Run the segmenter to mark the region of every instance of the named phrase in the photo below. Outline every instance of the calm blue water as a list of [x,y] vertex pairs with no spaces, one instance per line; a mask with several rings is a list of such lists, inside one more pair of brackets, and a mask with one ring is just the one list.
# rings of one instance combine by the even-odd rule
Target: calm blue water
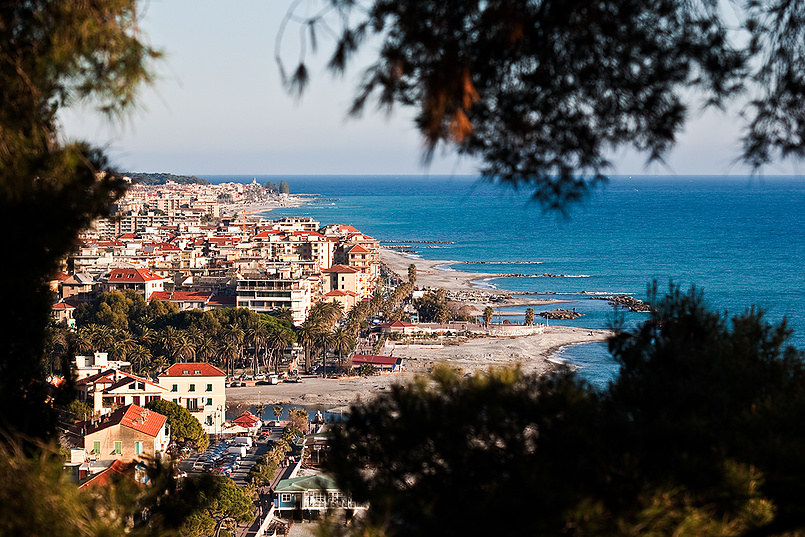
[[[348,223],[380,240],[413,240],[450,241],[444,245],[414,245],[420,258],[460,261],[452,267],[457,270],[529,275],[525,277],[493,279],[488,284],[506,290],[552,293],[575,301],[570,306],[587,315],[563,324],[603,328],[612,318],[612,310],[603,302],[587,298],[587,293],[630,293],[645,299],[648,284],[656,279],[663,290],[671,280],[686,289],[694,284],[703,291],[710,308],[735,314],[755,304],[765,309],[771,322],[786,318],[795,330],[794,345],[805,348],[805,233],[805,179],[780,177],[616,177],[586,201],[572,208],[568,218],[542,212],[540,207],[530,202],[528,193],[482,183],[472,176],[409,176],[257,176],[258,181],[287,179],[292,193],[320,195],[302,208],[270,211],[267,217],[310,216],[323,223]],[[564,350],[560,356],[578,365],[583,374],[591,367],[597,371],[588,375],[594,382],[605,383],[615,372],[580,363],[592,354],[608,354],[601,347],[575,346]],[[203,176],[213,182],[231,181],[251,182],[252,176]],[[640,314],[627,314],[626,322],[633,325],[643,318]],[[565,275],[557,278],[541,277],[545,273]]]

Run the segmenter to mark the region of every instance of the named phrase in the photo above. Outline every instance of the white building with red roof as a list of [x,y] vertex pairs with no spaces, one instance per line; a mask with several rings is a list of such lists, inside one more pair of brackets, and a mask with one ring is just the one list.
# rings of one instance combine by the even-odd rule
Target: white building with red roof
[[159,375],[159,385],[168,390],[162,394],[163,399],[172,401],[187,409],[199,421],[206,432],[213,433],[222,429],[225,418],[226,400],[225,382],[226,376],[224,371],[208,363],[194,363],[175,363]]
[[79,401],[86,402],[93,410],[94,415],[104,415],[112,413],[117,409],[131,404],[144,406],[150,401],[163,399],[167,391],[165,387],[140,377],[114,369],[108,369],[102,372],[79,379],[76,383],[76,387]]
[[150,300],[151,296],[154,292],[159,292],[164,291],[164,286],[166,279],[147,269],[141,268],[115,268],[103,276],[101,280],[103,292],[110,292],[116,290],[121,291],[131,289],[144,296],[145,300]]

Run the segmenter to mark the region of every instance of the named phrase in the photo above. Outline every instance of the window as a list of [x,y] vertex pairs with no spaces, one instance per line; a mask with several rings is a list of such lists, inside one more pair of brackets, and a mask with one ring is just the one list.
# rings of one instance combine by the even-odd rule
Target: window
[[189,374],[189,370],[183,370],[183,372],[181,372],[185,375],[188,375]]
[[199,375],[201,374],[201,371],[200,370],[196,370],[195,369],[194,374]]
[[114,444],[114,454],[117,455],[121,455],[122,453],[122,441],[115,441]]
[[143,442],[139,441],[135,441],[135,454],[140,456],[143,452]]
[[280,499],[281,503],[286,504],[291,504],[293,501],[293,494],[287,493],[283,493],[280,495]]
[[198,411],[198,400],[195,398],[188,398],[187,401],[187,410],[192,412],[194,411]]
[[206,418],[206,424],[209,425],[213,425],[213,417],[212,415],[208,415]]
[[137,389],[140,390],[145,390],[145,383],[143,382],[138,382],[137,385]]
[[206,391],[209,392],[213,391],[213,385],[211,384],[207,384],[206,387]]
[[178,386],[177,384],[172,384],[171,391],[172,392],[177,392],[178,390]]
[[94,441],[93,444],[93,451],[91,451],[95,454],[100,454],[101,448],[101,442],[99,441]]
[[207,401],[206,403],[208,406],[212,406],[213,404],[213,400],[210,396],[208,399],[207,397]]
[[172,400],[173,403],[178,404],[178,399],[174,398]]
[[194,392],[195,390],[195,384],[190,384],[189,387],[189,392]]

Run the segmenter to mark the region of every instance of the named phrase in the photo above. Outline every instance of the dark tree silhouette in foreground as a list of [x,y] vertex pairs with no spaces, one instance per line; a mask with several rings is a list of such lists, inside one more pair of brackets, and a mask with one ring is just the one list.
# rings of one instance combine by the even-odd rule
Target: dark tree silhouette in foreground
[[119,113],[131,105],[138,85],[149,79],[149,60],[158,54],[140,40],[137,29],[136,2],[128,0],[82,3],[60,0],[49,2],[0,2],[0,161],[0,225],[6,232],[4,247],[5,257],[0,269],[2,280],[8,283],[0,320],[0,431],[31,438],[47,438],[55,432],[55,416],[46,401],[44,354],[46,330],[53,300],[48,284],[77,240],[77,235],[97,217],[106,213],[111,203],[124,192],[124,182],[114,173],[102,152],[83,143],[62,144],[59,136],[57,113],[62,108],[83,100],[93,102],[110,115]]
[[351,407],[348,421],[334,428],[328,463],[340,485],[371,506],[365,524],[387,535],[479,535],[515,531],[543,535],[775,535],[805,528],[805,509],[801,501],[801,486],[805,479],[805,432],[799,424],[805,412],[805,363],[801,352],[784,345],[791,333],[784,324],[768,325],[760,312],[751,310],[730,320],[707,309],[695,289],[686,295],[673,288],[666,297],[655,301],[651,320],[634,331],[618,333],[610,342],[610,350],[623,367],[620,376],[606,390],[598,391],[565,369],[542,378],[507,369],[463,378],[455,371],[437,370],[432,383],[422,379]]
[[604,178],[612,152],[629,146],[646,155],[649,161],[660,160],[672,147],[688,116],[703,106],[727,107],[737,95],[744,126],[742,160],[755,168],[780,158],[801,157],[805,151],[805,69],[801,68],[805,52],[805,5],[788,0],[736,0],[727,6],[716,0],[603,1],[575,0],[314,0],[292,4],[323,7],[307,18],[290,9],[279,37],[280,45],[289,20],[302,26],[302,56],[293,72],[286,76],[281,50],[276,54],[289,89],[301,93],[309,79],[304,52],[309,41],[315,50],[320,34],[337,36],[329,67],[340,75],[363,45],[380,41],[378,59],[365,70],[351,112],[358,115],[372,100],[388,111],[396,105],[413,107],[429,156],[441,143],[454,146],[460,154],[481,158],[484,178],[530,189],[543,206],[562,210]]

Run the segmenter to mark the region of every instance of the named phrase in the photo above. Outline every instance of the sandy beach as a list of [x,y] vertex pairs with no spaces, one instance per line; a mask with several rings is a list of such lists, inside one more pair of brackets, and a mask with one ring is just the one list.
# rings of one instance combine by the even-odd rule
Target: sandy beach
[[[522,336],[483,337],[459,340],[446,338],[433,345],[400,344],[387,346],[385,353],[405,358],[406,371],[398,374],[387,374],[366,378],[356,377],[333,379],[314,377],[303,378],[301,383],[283,383],[275,385],[227,388],[228,405],[266,404],[285,403],[331,407],[345,406],[357,398],[366,399],[384,391],[392,384],[409,381],[414,375],[427,373],[437,364],[444,364],[466,373],[492,368],[517,365],[526,372],[541,374],[551,371],[557,364],[550,359],[558,349],[570,344],[604,341],[611,333],[606,330],[597,330],[551,325],[541,334]],[[442,287],[469,304],[481,309],[495,297],[505,297],[503,303],[495,302],[496,306],[535,305],[553,304],[560,301],[529,295],[512,295],[505,290],[477,288],[477,282],[496,276],[494,274],[458,272],[445,268],[452,262],[415,259],[387,249],[381,249],[381,260],[388,267],[406,279],[408,267],[413,262],[417,267],[417,287]]]

